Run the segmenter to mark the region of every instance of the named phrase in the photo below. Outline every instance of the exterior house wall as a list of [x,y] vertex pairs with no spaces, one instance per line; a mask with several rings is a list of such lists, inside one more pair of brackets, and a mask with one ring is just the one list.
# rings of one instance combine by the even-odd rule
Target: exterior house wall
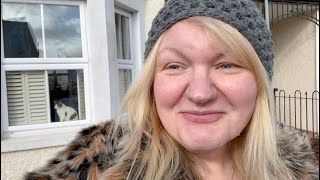
[[42,166],[50,159],[55,156],[55,154],[59,151],[63,149],[63,147],[52,147],[54,148],[33,149],[35,150],[19,151],[15,152],[1,153],[1,179],[6,180],[15,180],[22,179],[25,172],[31,171]]
[[154,17],[155,17],[157,13],[163,5],[165,1],[163,0],[145,0],[145,34],[146,40],[148,36],[147,34],[151,27],[152,21]]
[[273,25],[272,30],[272,36],[274,43],[275,56],[274,63],[274,74],[272,82],[272,86],[275,88],[282,89],[286,90],[286,92],[293,94],[295,90],[299,90],[302,92],[308,91],[306,92],[312,93],[316,88],[316,78],[315,73],[316,69],[315,65],[316,59],[316,25],[309,21],[301,19],[291,19],[283,20]]

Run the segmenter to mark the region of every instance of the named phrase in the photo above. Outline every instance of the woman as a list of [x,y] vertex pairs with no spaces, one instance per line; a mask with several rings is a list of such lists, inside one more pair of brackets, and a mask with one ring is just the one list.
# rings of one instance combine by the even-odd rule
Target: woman
[[269,80],[272,76],[273,54],[271,37],[264,21],[253,3],[247,0],[233,1],[168,0],[155,18],[146,45],[146,59],[145,65],[139,77],[131,86],[123,102],[121,116],[112,121],[83,130],[73,142],[44,168],[28,174],[25,179],[143,179],[147,180],[162,179],[247,179],[251,180],[262,179],[268,180],[279,179],[317,179],[319,175],[308,140],[305,135],[299,133],[288,127],[276,123],[273,113],[273,99],[270,92]]

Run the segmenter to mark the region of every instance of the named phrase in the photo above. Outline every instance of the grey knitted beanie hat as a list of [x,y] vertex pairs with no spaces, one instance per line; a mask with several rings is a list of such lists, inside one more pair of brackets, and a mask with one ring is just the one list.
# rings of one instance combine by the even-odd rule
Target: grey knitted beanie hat
[[148,34],[148,38],[146,43],[145,58],[146,58],[162,33],[180,20],[193,16],[209,16],[227,23],[237,29],[252,45],[259,57],[271,80],[273,72],[272,69],[274,64],[273,60],[274,56],[273,51],[273,45],[270,32],[264,19],[261,13],[254,3],[250,0],[166,0],[163,8],[161,9],[153,20],[151,29]]

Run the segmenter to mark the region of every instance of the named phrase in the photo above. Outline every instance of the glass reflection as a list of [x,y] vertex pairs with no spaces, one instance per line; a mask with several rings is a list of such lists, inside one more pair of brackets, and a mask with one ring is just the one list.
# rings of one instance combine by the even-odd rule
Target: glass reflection
[[124,59],[129,60],[131,59],[130,42],[129,20],[129,18],[120,14],[116,13],[115,15],[116,31],[117,49],[117,58],[120,59]]
[[41,10],[40,5],[34,4],[7,3],[6,3],[2,3],[2,18],[3,28],[4,48],[5,58],[18,58],[39,57],[43,57],[42,29],[41,22]]
[[132,70],[128,69],[120,69],[118,70],[119,80],[119,94],[121,100],[124,96],[132,81]]
[[82,45],[81,41],[80,20],[80,14],[78,6],[73,6],[51,5],[44,5],[44,20],[46,47],[46,56],[50,58],[55,57],[82,57]]
[[76,120],[81,120],[85,119],[85,106],[83,78],[83,70],[48,70],[50,100],[51,122],[58,122]]
[[[26,58],[30,57],[51,58],[57,58],[82,57],[82,43],[81,38],[80,15],[79,6],[61,5],[49,5],[21,3],[2,3],[2,19],[3,25],[4,47],[5,58]],[[43,9],[43,17],[41,14],[41,9]]]

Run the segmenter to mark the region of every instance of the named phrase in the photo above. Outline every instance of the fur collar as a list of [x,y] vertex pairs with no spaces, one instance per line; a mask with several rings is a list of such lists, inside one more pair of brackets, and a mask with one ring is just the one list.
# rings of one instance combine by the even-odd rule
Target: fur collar
[[297,180],[306,179],[313,179],[311,180],[319,179],[319,170],[318,165],[316,165],[317,160],[311,147],[311,145],[306,133],[303,133],[292,128],[282,124],[278,124],[278,126],[276,134],[278,138],[277,147],[278,145],[278,151],[283,161],[286,165],[292,172]]
[[[82,130],[74,140],[62,151],[44,167],[38,170],[26,174],[24,178],[28,180],[71,179],[77,179],[81,180],[92,179],[98,179],[99,175],[112,165],[111,160],[114,156],[114,150],[113,141],[107,138],[107,134],[113,126],[112,120],[101,124],[92,126]],[[319,179],[319,175],[318,164],[315,163],[314,154],[312,151],[310,143],[306,135],[282,124],[278,124],[277,132],[278,142],[278,150],[281,157],[284,162],[294,174],[295,178],[300,180],[303,179],[312,180]]]

